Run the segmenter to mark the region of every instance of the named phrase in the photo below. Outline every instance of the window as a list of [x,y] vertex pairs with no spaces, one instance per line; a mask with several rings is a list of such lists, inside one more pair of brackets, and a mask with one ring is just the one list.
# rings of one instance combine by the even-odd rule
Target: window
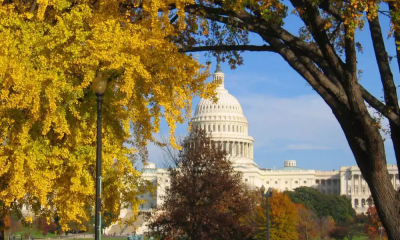
[[319,180],[317,178],[316,183],[317,184],[319,184]]
[[219,133],[221,130],[220,129],[220,125],[218,125],[218,129]]
[[213,125],[213,126],[213,130],[215,133],[216,129],[215,125]]
[[266,184],[269,184],[269,181],[266,181]]
[[208,130],[210,133],[211,129],[211,126],[209,124],[208,126]]
[[230,132],[230,125],[228,125],[228,132]]
[[285,181],[285,184],[289,183],[287,182],[289,181]]
[[246,182],[249,180],[246,178],[245,181]]
[[223,125],[223,130],[225,133],[225,125]]
[[295,184],[298,184],[298,181],[295,181]]
[[278,181],[275,181],[275,184],[278,184]]
[[302,182],[305,184],[308,182],[306,181]]

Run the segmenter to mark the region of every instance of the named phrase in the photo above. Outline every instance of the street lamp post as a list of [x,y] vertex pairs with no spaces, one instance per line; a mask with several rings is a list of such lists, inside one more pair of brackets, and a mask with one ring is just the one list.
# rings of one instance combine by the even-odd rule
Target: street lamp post
[[272,196],[273,191],[272,188],[268,188],[267,192],[265,194],[265,188],[263,184],[262,187],[260,189],[262,197],[262,202],[263,200],[263,198],[266,197],[266,220],[267,218],[266,227],[266,239],[269,240],[269,197]]
[[97,97],[97,138],[96,161],[96,188],[95,211],[95,240],[101,240],[101,177],[102,149],[102,137],[101,116],[102,98],[107,86],[107,79],[102,72],[98,72],[92,83],[92,89]]

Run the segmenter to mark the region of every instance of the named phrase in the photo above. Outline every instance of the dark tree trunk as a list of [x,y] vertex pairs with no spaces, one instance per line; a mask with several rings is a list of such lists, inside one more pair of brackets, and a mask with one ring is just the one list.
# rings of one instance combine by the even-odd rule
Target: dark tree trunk
[[[365,137],[367,131],[362,126],[367,122],[363,119],[354,119],[352,124],[347,120],[339,120],[363,176],[369,187],[377,209],[381,209],[378,212],[380,218],[391,240],[400,240],[399,204],[400,206],[399,195],[392,186],[387,169],[385,153],[383,144],[378,138],[381,136],[373,137],[369,136],[367,140]],[[371,139],[375,139],[377,141],[368,141]],[[375,131],[379,134],[377,130],[369,129]]]
[[4,219],[0,219],[0,240],[5,240],[5,224],[3,220]]

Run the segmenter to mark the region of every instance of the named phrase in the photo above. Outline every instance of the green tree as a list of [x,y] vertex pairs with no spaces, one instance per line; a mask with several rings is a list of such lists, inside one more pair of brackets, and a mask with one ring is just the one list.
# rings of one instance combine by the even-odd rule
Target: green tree
[[284,192],[291,198],[291,200],[295,203],[303,204],[306,208],[311,210],[316,213],[318,217],[327,216],[332,216],[335,222],[339,223],[344,222],[349,218],[357,216],[353,208],[352,208],[350,200],[343,196],[338,196],[329,194],[325,195],[321,193],[317,190],[313,188],[309,187],[301,187],[294,189],[294,191],[288,191]]
[[358,215],[354,218],[348,218],[342,225],[342,226],[347,228],[348,230],[346,236],[348,240],[352,240],[357,236],[364,235],[364,228],[363,217],[362,215]]

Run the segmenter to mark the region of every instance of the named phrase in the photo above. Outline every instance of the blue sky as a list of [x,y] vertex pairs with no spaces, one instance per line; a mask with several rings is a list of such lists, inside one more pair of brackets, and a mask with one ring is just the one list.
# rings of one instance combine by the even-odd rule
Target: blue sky
[[[242,106],[245,115],[249,123],[249,133],[255,140],[254,154],[256,163],[261,167],[276,168],[283,166],[283,160],[293,159],[297,160],[297,165],[304,168],[322,170],[337,170],[342,166],[357,165],[341,129],[330,109],[313,89],[277,54],[265,52],[243,52],[244,64],[232,71],[226,63],[221,64],[225,77],[225,88],[238,99]],[[361,84],[379,99],[382,95],[382,87],[376,62],[372,47],[367,23],[365,29],[357,34],[356,40],[361,42],[363,46],[363,53],[358,53],[358,67],[363,71]],[[162,151],[155,146],[149,145],[149,161],[156,162],[158,166],[162,168]],[[385,141],[388,164],[395,164],[395,159],[390,139]],[[298,21],[292,15],[287,21],[286,27],[293,33],[297,33]],[[395,58],[391,63],[393,72],[396,82],[399,86],[399,71]],[[389,55],[395,55],[395,48],[393,39],[387,39],[386,42]],[[178,127],[177,135],[185,135],[187,130],[187,124]],[[389,29],[389,23],[381,16],[383,32],[387,33]],[[250,35],[251,44],[263,44],[256,35]],[[163,122],[160,135],[167,135],[167,128]],[[210,59],[204,57],[204,53],[199,53],[200,62],[205,62]],[[213,65],[211,71],[215,69],[215,59],[211,59]],[[194,109],[199,99],[195,99],[193,109]]]

